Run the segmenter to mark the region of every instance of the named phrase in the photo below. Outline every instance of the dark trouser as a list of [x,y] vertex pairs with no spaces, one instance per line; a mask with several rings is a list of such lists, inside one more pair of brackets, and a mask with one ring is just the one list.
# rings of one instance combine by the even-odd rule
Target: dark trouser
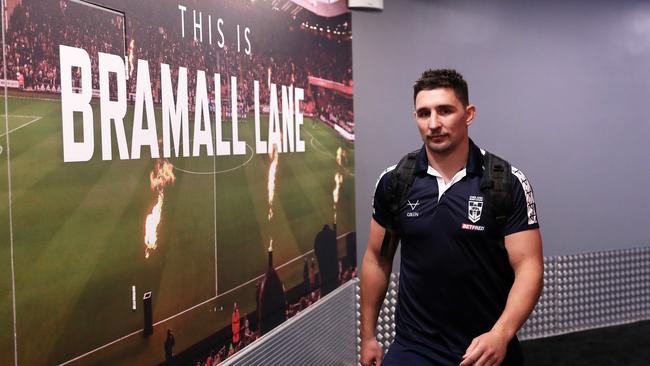
[[[390,347],[382,362],[382,366],[458,366],[462,360],[462,354],[456,354],[445,349],[439,349],[426,346],[421,343],[412,341],[398,336]],[[518,366],[523,365],[523,358],[520,347],[518,342],[514,341],[509,344],[506,357],[500,366]]]
[[455,355],[423,345],[419,343],[397,337],[389,349],[382,362],[382,366],[446,366],[458,366],[462,360],[460,355]]

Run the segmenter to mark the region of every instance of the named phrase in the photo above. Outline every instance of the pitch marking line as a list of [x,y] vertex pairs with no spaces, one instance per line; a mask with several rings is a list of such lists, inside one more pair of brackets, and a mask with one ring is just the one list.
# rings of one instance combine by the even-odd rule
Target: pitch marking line
[[[154,323],[153,326],[157,326],[195,309],[221,297],[240,288],[250,284],[264,277],[264,273],[238,286],[218,295],[206,300],[169,317]],[[63,366],[79,360],[98,351],[131,337],[143,333],[143,328],[135,331],[101,346],[87,352],[81,355],[57,365],[58,366]],[[290,260],[275,268],[280,269],[314,252],[314,250],[311,250],[295,258]],[[351,233],[351,231],[347,232],[337,236],[337,240]]]
[[[7,132],[0,134],[0,138],[6,135],[16,131],[33,123],[40,121],[43,117],[44,116],[38,116],[18,115],[7,115],[6,117],[28,118],[32,120],[12,129]],[[1,116],[5,117],[5,114]]]
[[[59,99],[55,98],[32,97],[28,96],[15,96],[9,95],[6,97],[10,98],[21,99],[39,100],[41,101],[56,102],[60,102],[60,97]],[[59,95],[60,95],[60,93],[56,93]]]
[[[213,196],[214,232],[214,262],[215,292],[215,296],[218,296],[218,256],[217,258],[218,250],[218,241],[217,218],[217,179],[216,173],[212,176],[213,184]],[[217,172],[216,163],[217,157],[215,155],[213,158],[213,171]],[[252,154],[251,157],[252,160]]]
[[[311,136],[310,142],[315,149],[319,152],[332,158],[336,161],[336,157],[331,153],[324,149],[322,145],[312,134],[305,130],[305,132]],[[355,175],[354,173],[349,171],[346,167],[342,167],[343,170],[349,175],[354,177]],[[317,144],[321,146],[321,148],[318,147]]]
[[115,340],[97,348],[90,351],[75,358],[60,364],[58,365],[61,366],[66,365],[79,360],[93,353],[103,349],[121,341],[132,336],[142,333],[143,329],[136,331]]
[[251,154],[247,161],[235,167],[224,170],[205,172],[200,172],[183,169],[178,167],[174,166],[174,169],[185,173],[199,175],[205,175],[220,174],[236,170],[248,164],[252,159],[254,155],[255,155],[251,146],[247,143],[246,145],[247,147],[251,152]]
[[[18,348],[16,320],[15,277],[13,226],[13,215],[11,202],[13,201],[12,196],[11,165],[10,157],[9,157],[7,167],[8,174],[9,222],[10,226],[11,258],[12,290],[13,331],[14,335],[14,365],[18,365]],[[9,134],[34,123],[41,120],[43,116],[20,115],[2,114],[1,117],[4,117],[6,132],[0,134],[0,137],[5,137],[7,147],[9,147]],[[31,120],[17,127],[10,130],[9,127],[9,117],[16,118],[30,118]],[[5,110],[8,110],[7,99],[5,99]],[[0,144],[0,154],[5,150]],[[9,156],[9,149],[7,149],[7,155]]]
[[[43,116],[27,115],[23,115],[9,114],[8,117],[28,118],[36,118],[41,117]],[[5,117],[5,114],[1,114],[0,116]]]
[[[14,244],[13,221],[13,217],[12,204],[13,200],[12,193],[12,182],[11,169],[10,142],[9,135],[6,134],[5,139],[7,150],[7,175],[9,227],[11,275],[12,316],[13,326],[13,339],[14,365],[18,366],[18,340],[16,306],[16,287],[15,264]],[[4,110],[9,111],[7,95],[8,91],[7,83],[4,84]],[[9,119],[6,113],[4,114],[5,131],[9,131]],[[3,26],[1,31],[3,48],[5,43],[5,27]],[[3,73],[2,77],[7,81],[7,68],[3,66]],[[3,65],[6,65],[6,55],[3,50],[2,57]],[[6,3],[2,1],[3,9]]]

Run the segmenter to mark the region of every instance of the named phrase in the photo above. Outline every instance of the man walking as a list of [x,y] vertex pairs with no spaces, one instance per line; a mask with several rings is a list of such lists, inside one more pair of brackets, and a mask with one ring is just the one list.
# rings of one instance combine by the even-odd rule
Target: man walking
[[[467,83],[456,70],[427,70],[414,85],[414,116],[424,146],[384,172],[377,183],[368,243],[362,263],[361,284],[361,365],[441,365],[466,366],[521,365],[523,361],[516,333],[532,311],[541,291],[543,270],[541,239],[532,189],[524,174],[505,161],[478,148],[469,137],[468,130],[475,117],[476,107],[469,103]],[[387,287],[398,237],[402,243],[399,291],[396,313],[396,337],[385,357],[374,335],[378,315]]]

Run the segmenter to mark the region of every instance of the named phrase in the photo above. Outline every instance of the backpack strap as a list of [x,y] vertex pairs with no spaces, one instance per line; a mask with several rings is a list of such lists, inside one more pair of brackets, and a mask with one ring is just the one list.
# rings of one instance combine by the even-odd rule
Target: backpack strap
[[487,201],[491,204],[493,214],[497,223],[501,226],[504,226],[512,209],[511,172],[511,166],[509,162],[493,154],[486,151],[484,158],[484,172],[481,184],[481,190],[486,196]]
[[398,163],[392,175],[387,188],[387,192],[390,216],[390,222],[381,247],[381,256],[387,256],[389,252],[389,247],[397,244],[401,230],[400,222],[399,218],[400,210],[407,198],[409,192],[414,180],[414,170],[416,159],[421,149],[418,149],[402,157]]

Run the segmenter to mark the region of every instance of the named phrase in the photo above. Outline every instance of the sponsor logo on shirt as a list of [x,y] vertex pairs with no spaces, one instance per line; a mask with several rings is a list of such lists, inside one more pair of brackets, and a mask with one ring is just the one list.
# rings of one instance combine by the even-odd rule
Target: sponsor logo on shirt
[[410,207],[411,211],[406,213],[406,216],[409,217],[418,217],[419,215],[419,213],[414,211],[416,207],[420,204],[419,200],[413,203],[409,200],[407,200],[407,205]]
[[462,225],[461,223],[461,228],[465,230],[478,231],[484,231],[486,227],[482,226],[469,224],[463,223]]

